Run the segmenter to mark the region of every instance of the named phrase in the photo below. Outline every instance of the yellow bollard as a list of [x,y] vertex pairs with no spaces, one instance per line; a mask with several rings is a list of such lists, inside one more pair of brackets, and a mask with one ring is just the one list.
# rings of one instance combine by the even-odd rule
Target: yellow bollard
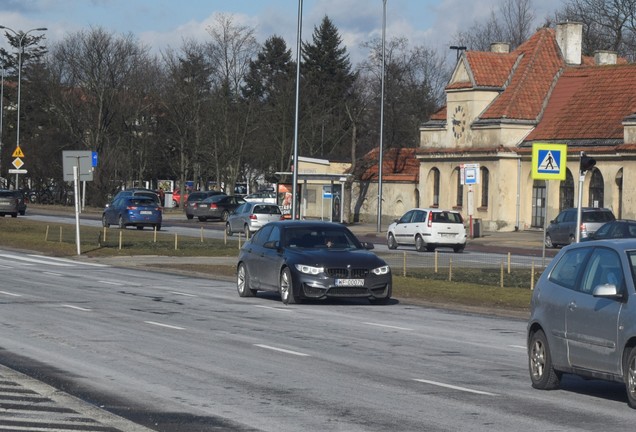
[[403,276],[406,277],[407,271],[407,255],[405,251],[403,254]]
[[238,240],[238,248],[240,251],[241,247],[242,233],[240,232],[239,231]]
[[531,285],[530,289],[533,290],[534,288],[534,279],[535,275],[534,264],[534,260],[532,260],[531,265]]
[[48,241],[49,229],[49,225],[47,225],[46,229],[45,238],[45,242]]
[[438,253],[436,250],[434,253],[434,271],[436,275],[438,272]]
[[62,243],[62,239],[63,235],[62,230],[63,232],[62,226],[60,226],[59,237],[59,243]]
[[103,241],[105,244],[106,240],[106,235],[107,231],[106,227],[103,227]]
[[178,235],[179,234],[175,233],[174,245],[174,249],[177,250],[178,250]]
[[157,228],[155,225],[154,229],[153,242],[156,243],[157,241]]
[[511,254],[512,253],[508,252],[508,274],[512,273],[511,272]]
[[201,227],[200,236],[200,242],[203,243],[204,241],[204,236],[203,227]]
[[503,288],[504,286],[504,263],[503,258],[501,264],[500,281],[500,287]]
[[449,279],[447,280],[452,281],[452,258],[450,258],[449,261]]
[[123,249],[122,248],[123,231],[124,230],[120,230],[119,233],[119,250]]

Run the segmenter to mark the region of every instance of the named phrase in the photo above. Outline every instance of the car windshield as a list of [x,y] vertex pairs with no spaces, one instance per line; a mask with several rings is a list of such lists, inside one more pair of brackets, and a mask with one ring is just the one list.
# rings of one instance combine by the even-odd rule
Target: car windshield
[[293,227],[286,230],[284,243],[286,247],[307,249],[316,248],[353,249],[362,247],[355,237],[347,231],[336,227],[334,228]]

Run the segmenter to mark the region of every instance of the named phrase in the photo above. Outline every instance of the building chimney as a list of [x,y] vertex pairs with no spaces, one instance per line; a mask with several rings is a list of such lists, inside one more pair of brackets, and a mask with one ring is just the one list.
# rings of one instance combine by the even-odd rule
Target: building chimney
[[582,23],[574,22],[559,23],[556,28],[556,40],[567,65],[580,65],[582,61],[581,59],[582,51]]
[[509,43],[501,42],[494,42],[496,43],[491,43],[490,48],[492,53],[509,53],[510,51],[510,45]]
[[613,51],[599,50],[594,52],[594,60],[596,65],[615,65],[617,62],[617,53]]

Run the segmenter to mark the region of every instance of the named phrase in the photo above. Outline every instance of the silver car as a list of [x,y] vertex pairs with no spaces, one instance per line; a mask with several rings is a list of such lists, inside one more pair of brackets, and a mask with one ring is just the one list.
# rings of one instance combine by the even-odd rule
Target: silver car
[[10,215],[11,217],[16,218],[19,213],[23,214],[20,208],[20,200],[19,196],[20,192],[12,190],[0,190],[0,216]]
[[282,220],[283,217],[280,209],[277,205],[264,202],[246,202],[237,208],[228,218],[225,229],[228,236],[230,236],[237,232],[242,232],[248,239],[252,233],[257,231],[263,226],[268,223],[274,221]]
[[620,382],[626,385],[629,406],[636,409],[636,291],[634,281],[636,270],[636,239],[614,239],[577,243],[562,249],[542,274],[536,285],[531,302],[531,314],[527,329],[527,342],[530,378],[533,387],[546,390],[558,388],[563,374],[568,373],[585,377]]

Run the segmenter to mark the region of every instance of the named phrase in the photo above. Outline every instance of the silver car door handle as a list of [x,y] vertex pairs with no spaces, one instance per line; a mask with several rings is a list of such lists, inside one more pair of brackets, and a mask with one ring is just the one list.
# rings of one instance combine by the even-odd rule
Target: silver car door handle
[[570,311],[574,311],[577,307],[576,303],[575,302],[571,302],[568,304],[568,308]]

